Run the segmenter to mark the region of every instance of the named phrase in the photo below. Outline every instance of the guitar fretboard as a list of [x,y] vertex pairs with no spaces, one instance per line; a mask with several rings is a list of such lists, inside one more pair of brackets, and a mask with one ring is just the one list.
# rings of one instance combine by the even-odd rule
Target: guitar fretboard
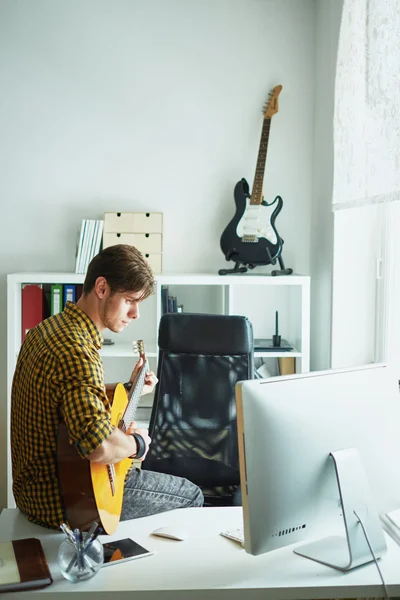
[[146,359],[145,363],[142,368],[131,396],[123,417],[123,421],[125,429],[127,428],[132,421],[134,421],[135,416],[139,401],[143,390],[145,379],[146,374],[149,370],[148,360]]
[[258,156],[254,179],[253,185],[251,193],[250,204],[255,205],[261,204],[263,193],[263,183],[265,168],[271,122],[271,118],[264,118],[261,136]]

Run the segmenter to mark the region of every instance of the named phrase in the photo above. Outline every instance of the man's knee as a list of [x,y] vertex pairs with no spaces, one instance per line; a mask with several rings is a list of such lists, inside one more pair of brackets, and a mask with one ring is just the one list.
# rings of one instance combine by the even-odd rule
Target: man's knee
[[194,492],[193,496],[192,505],[194,507],[202,507],[204,503],[204,498],[202,490],[198,487],[199,486],[194,485]]

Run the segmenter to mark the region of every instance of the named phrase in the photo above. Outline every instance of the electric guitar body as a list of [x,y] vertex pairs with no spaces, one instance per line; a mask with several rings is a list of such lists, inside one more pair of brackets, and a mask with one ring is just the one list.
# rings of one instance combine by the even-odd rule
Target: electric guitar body
[[[58,432],[57,453],[57,464],[60,489],[65,515],[69,524],[72,529],[77,528],[81,531],[87,531],[95,520],[100,524],[105,533],[111,535],[116,529],[119,523],[122,507],[125,478],[132,465],[133,459],[126,458],[116,463],[109,465],[94,462],[81,458],[73,445],[69,441],[68,429],[64,423],[60,423]],[[139,369],[135,368],[128,383],[106,384],[106,392],[111,404],[110,418],[113,427],[125,431],[133,420],[143,388],[148,365],[145,359],[142,340],[138,342],[140,355],[143,359],[143,366]]]
[[264,200],[259,204],[252,205],[247,181],[243,178],[235,185],[234,194],[236,213],[225,229],[221,237],[220,244],[222,251],[227,259],[242,263],[249,263],[253,265],[262,265],[269,264],[282,252],[282,241],[275,227],[275,221],[283,205],[282,197],[278,196],[270,205]]
[[236,211],[234,216],[225,229],[220,240],[221,249],[226,259],[252,267],[259,265],[275,264],[277,258],[281,256],[283,241],[276,230],[275,221],[283,205],[282,197],[278,196],[269,204],[264,200],[262,191],[271,121],[272,116],[278,111],[278,97],[282,89],[281,84],[273,89],[265,106],[263,112],[264,117],[253,185],[250,195],[249,185],[245,179],[241,179],[236,185],[234,192]]

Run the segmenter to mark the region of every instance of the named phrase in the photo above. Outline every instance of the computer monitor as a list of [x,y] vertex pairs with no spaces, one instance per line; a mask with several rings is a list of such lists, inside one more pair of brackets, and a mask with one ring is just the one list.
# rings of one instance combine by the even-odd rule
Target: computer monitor
[[[398,380],[392,370],[384,365],[369,365],[361,368],[327,371],[239,382],[236,387],[239,453],[244,529],[244,544],[246,551],[252,554],[261,554],[290,544],[315,538],[324,538],[319,547],[305,550],[303,555],[343,571],[373,559],[360,525],[360,519],[378,557],[384,553],[386,545],[377,513],[400,508],[400,402]],[[343,536],[325,541],[326,536],[343,527]],[[302,553],[303,546],[296,546],[295,553]],[[340,473],[341,488],[338,487],[337,473]]]

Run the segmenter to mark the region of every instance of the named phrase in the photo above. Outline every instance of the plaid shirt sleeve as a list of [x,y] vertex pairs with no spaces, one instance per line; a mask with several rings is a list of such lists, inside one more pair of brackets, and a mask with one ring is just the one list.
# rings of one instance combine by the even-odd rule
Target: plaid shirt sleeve
[[103,366],[98,352],[94,349],[73,344],[64,348],[63,357],[60,366],[59,386],[61,415],[69,431],[70,440],[75,446],[80,456],[84,458],[91,454],[113,431],[113,427],[111,423],[109,403],[105,391]]

